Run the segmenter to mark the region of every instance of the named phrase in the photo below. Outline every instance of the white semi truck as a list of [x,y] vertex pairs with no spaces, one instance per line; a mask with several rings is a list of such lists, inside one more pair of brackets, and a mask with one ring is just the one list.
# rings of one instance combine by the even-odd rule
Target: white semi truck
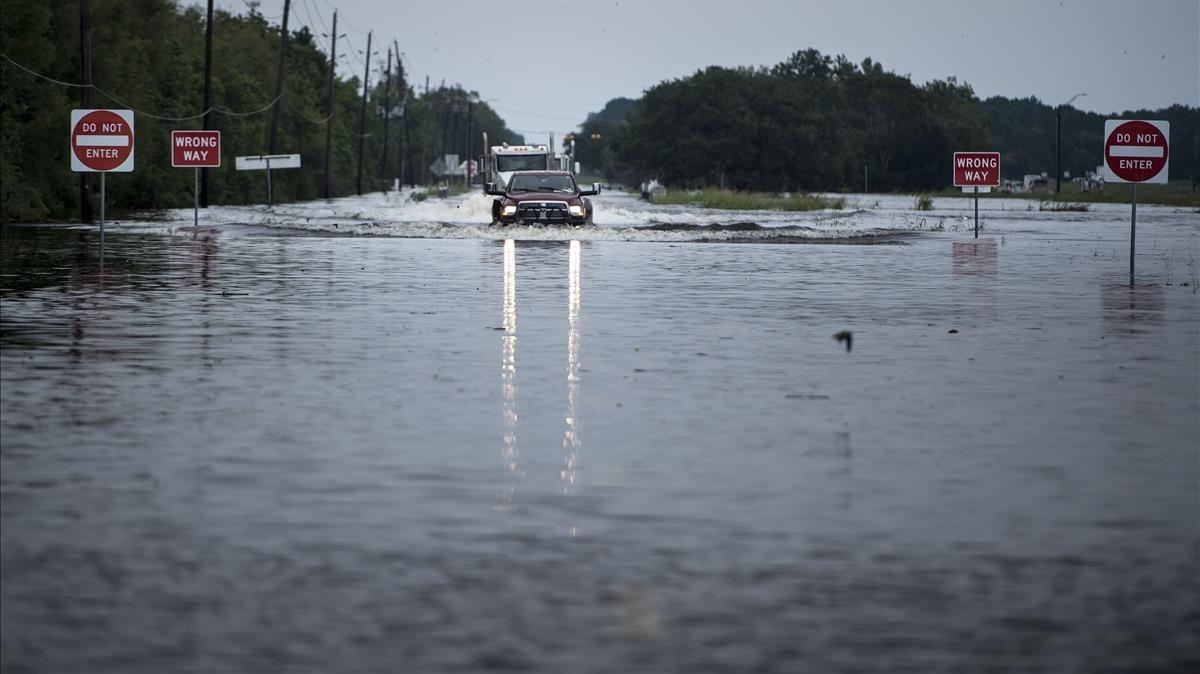
[[506,143],[494,146],[488,146],[486,132],[483,143],[488,152],[480,161],[481,172],[485,183],[493,183],[501,188],[506,186],[513,173],[517,171],[542,170],[554,170],[571,171],[570,158],[565,155],[556,154],[552,151],[553,139],[550,145],[542,144],[510,145]]

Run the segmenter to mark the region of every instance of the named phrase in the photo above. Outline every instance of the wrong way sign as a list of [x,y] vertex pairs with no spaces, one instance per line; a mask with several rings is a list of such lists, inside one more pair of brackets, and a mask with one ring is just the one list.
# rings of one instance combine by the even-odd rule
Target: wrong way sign
[[953,185],[957,187],[994,187],[1000,185],[1000,152],[955,152],[953,156]]
[[1164,184],[1168,183],[1169,135],[1169,122],[1160,120],[1106,120],[1104,150],[1104,178],[1107,182]]
[[171,134],[172,162],[172,167],[210,167],[215,168],[221,166],[221,144],[220,131],[214,130],[173,130]]
[[132,110],[88,109],[76,109],[71,111],[71,128],[70,141],[71,170],[77,172],[132,172],[134,168],[134,114]]

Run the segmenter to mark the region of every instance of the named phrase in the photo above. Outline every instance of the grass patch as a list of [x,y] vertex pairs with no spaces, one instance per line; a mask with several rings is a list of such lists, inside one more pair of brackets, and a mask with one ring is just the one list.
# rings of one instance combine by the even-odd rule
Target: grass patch
[[[1113,183],[1106,185],[1102,191],[1083,192],[1076,183],[1063,182],[1061,192],[1056,195],[1052,192],[1030,193],[1006,193],[996,190],[978,195],[980,199],[998,198],[1015,199],[1054,203],[1070,202],[1079,203],[1115,203],[1128,204],[1131,200],[1131,185]],[[1148,204],[1194,208],[1200,208],[1200,190],[1193,191],[1190,180],[1172,181],[1168,185],[1150,184],[1139,184],[1137,190],[1137,197],[1139,204]],[[935,194],[940,197],[972,198],[973,194],[961,192],[959,188],[949,188]]]
[[914,202],[914,210],[921,211],[929,211],[933,209],[933,198],[929,195],[923,194],[917,196]]
[[662,205],[684,205],[715,209],[738,210],[763,210],[804,211],[845,208],[845,199],[838,197],[833,198],[809,194],[778,194],[754,192],[744,192],[714,188],[693,191],[673,189],[651,196],[651,203]]
[[1089,206],[1084,203],[1076,203],[1052,201],[1042,201],[1039,205],[1039,211],[1052,212],[1085,212],[1089,211]]

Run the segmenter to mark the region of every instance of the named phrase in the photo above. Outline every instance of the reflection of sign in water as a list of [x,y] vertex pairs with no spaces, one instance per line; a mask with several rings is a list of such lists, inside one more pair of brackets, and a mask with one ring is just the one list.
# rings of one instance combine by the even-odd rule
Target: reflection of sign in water
[[1153,283],[1131,284],[1127,276],[1114,274],[1101,288],[1101,299],[1105,332],[1110,335],[1137,335],[1151,332],[1150,328],[1160,325],[1163,321],[1164,303],[1163,290],[1161,286]]
[[961,243],[957,242],[952,244],[952,263],[954,276],[995,276],[997,272],[997,248],[996,241],[992,239],[986,239],[982,241]]
[[996,303],[996,287],[998,250],[995,239],[986,239],[967,242],[952,242],[952,276],[955,280],[954,311],[956,317],[967,318],[992,319],[995,315]]

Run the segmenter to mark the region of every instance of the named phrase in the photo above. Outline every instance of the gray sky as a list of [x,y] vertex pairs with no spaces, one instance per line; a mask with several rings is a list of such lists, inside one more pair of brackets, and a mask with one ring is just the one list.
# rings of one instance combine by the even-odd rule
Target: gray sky
[[[339,11],[339,52],[366,49],[366,30],[373,30],[379,70],[386,59],[386,48],[396,39],[414,86],[458,85],[478,92],[514,129],[539,141],[550,131],[560,137],[613,97],[636,97],[658,82],[685,76],[707,66],[770,66],[809,46],[829,55],[843,54],[857,63],[868,56],[917,83],[953,76],[972,85],[978,96],[1036,97],[1052,106],[1084,91],[1074,106],[1101,113],[1183,104],[1200,106],[1200,0],[1011,0],[1001,3],[978,0],[822,0],[817,2],[770,0],[464,0],[442,3],[387,0],[293,0],[290,26],[313,25],[317,34],[325,33],[335,6]],[[261,0],[260,11],[267,17],[280,17],[284,0]],[[362,75],[361,53],[343,61],[341,73]],[[216,0],[217,7],[244,14],[245,0]],[[182,0],[186,4],[203,4],[203,0]]]

